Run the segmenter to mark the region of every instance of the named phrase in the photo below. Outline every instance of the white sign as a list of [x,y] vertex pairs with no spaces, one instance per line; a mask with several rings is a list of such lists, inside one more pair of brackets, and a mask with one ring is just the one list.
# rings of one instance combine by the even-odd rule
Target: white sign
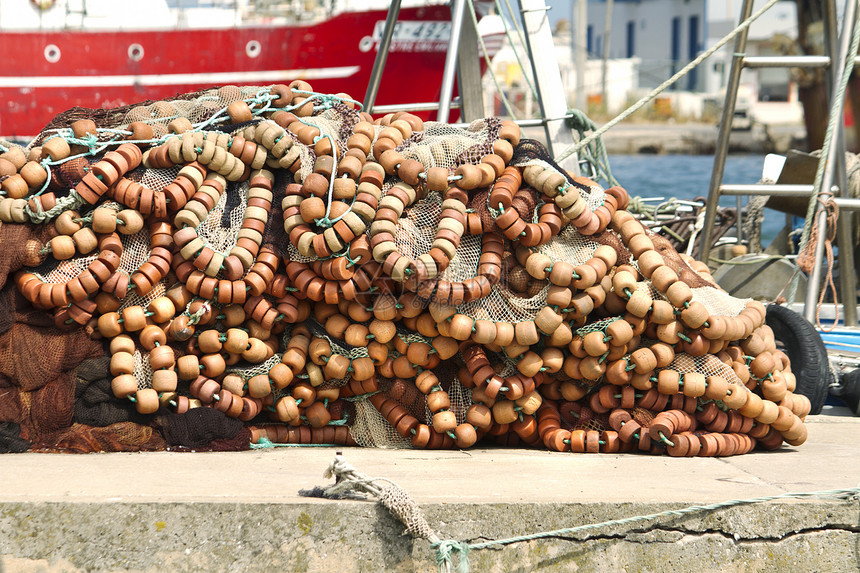
[[[451,21],[402,21],[395,24],[389,52],[443,52],[447,50],[451,29]],[[385,22],[377,20],[372,36],[366,36],[360,41],[359,48],[363,53],[373,49],[377,49],[381,40]]]

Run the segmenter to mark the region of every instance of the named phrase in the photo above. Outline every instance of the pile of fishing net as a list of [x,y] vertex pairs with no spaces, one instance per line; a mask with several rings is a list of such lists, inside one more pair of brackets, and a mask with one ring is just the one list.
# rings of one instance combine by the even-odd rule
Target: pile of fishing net
[[732,298],[714,284],[705,265],[678,253],[627,213],[627,193],[561,172],[538,142],[522,139],[517,125],[490,117],[460,129],[399,112],[374,120],[344,94],[324,95],[300,81],[263,88],[225,87],[114,110],[72,110],[56,118],[27,149],[9,145],[0,158],[0,450],[95,451],[182,449],[246,449],[252,444],[353,444],[382,447],[460,448],[493,443],[579,452],[641,451],[682,456],[722,456],[803,443],[810,400],[793,392],[796,382],[786,355],[777,349],[760,303]]

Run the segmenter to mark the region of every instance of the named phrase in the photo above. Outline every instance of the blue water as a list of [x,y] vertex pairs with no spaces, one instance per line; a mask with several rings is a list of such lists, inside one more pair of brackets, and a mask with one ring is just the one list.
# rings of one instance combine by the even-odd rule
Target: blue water
[[[612,173],[631,196],[688,199],[707,197],[713,163],[713,156],[704,155],[613,155],[609,157]],[[760,181],[764,155],[752,154],[746,155],[729,155],[726,164],[723,183],[729,184],[754,183]],[[766,246],[785,224],[785,215],[769,209],[765,213],[765,218],[762,229],[762,243]],[[735,207],[737,199],[732,196],[723,196],[720,201],[720,206]],[[748,199],[743,198],[744,206]]]

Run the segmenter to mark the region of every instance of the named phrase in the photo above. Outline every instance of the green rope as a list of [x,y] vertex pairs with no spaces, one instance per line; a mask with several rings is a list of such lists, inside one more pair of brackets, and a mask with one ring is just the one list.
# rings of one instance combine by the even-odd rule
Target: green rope
[[[860,45],[860,26],[855,18],[851,47],[848,52],[840,80],[839,89],[834,100],[831,104],[831,111],[829,118],[813,185],[813,192],[810,196],[798,252],[802,253],[807,245],[815,219],[816,208],[821,191],[830,192],[821,189],[824,172],[835,132],[842,119],[842,114],[831,113],[834,109],[842,109],[847,86],[854,69],[854,57]],[[794,302],[797,292],[800,276],[797,272],[792,279],[787,299],[789,305]]]
[[640,109],[663,91],[675,83],[706,59],[712,55],[748,27],[779,0],[769,0],[762,8],[753,14],[708,50],[704,52],[671,77],[596,131],[586,138],[570,146],[554,158],[558,164],[573,154],[577,153],[617,124],[625,119]]
[[[460,542],[453,540],[442,540],[430,544],[431,548],[436,550],[437,568],[438,572],[447,571],[453,571],[456,573],[469,573],[470,568],[468,558],[470,550],[470,545],[465,542]],[[452,569],[454,553],[459,556],[459,561],[456,567]]]
[[97,128],[98,132],[110,133],[120,135],[128,136],[133,135],[133,132],[128,130],[108,128]]
[[29,204],[25,206],[25,212],[33,223],[41,223],[59,216],[60,213],[70,209],[74,210],[87,202],[74,190],[70,190],[68,195],[57,199],[56,204],[54,207],[46,211],[41,210],[41,204],[37,203],[39,210],[34,211],[30,208]]
[[[599,136],[590,140],[582,149],[581,157],[589,163],[596,175],[606,181],[611,186],[615,186],[619,184],[612,174],[608,159],[608,155],[603,138]],[[582,111],[577,109],[570,109],[566,120],[567,124],[578,132],[580,141],[585,140],[585,132],[590,131],[594,132],[597,128],[596,124]]]
[[[189,316],[188,325],[197,325],[208,310],[211,310],[210,301],[205,301],[198,310],[193,313],[186,312]],[[194,300],[199,300],[199,298],[196,298],[190,302],[194,302]],[[189,303],[189,309],[191,304]]]
[[847,500],[860,495],[860,486],[851,488],[809,492],[790,493],[737,500],[732,500],[705,505],[693,506],[675,510],[668,510],[651,514],[613,520],[567,528],[472,544],[450,540],[443,540],[430,544],[436,551],[436,559],[441,571],[443,566],[453,566],[452,556],[456,553],[459,557],[459,563],[456,569],[457,573],[469,573],[468,555],[470,551],[503,546],[526,541],[564,536],[607,527],[625,525],[672,516],[681,516],[695,513],[710,512],[721,509],[785,499],[804,498],[831,498]]
[[43,194],[47,189],[52,179],[52,175],[50,166],[50,162],[46,159],[40,163],[46,172],[46,179],[42,186],[37,192],[32,195],[35,197],[37,197]]
[[[346,102],[351,103],[357,107],[359,111],[363,111],[363,103],[351,98],[342,98],[335,95],[303,90],[292,88],[292,92],[311,96],[322,101],[322,105],[330,107],[332,102]],[[302,102],[303,105],[306,102]]]
[[[252,114],[257,116],[269,109],[271,101],[281,96],[265,93],[261,89],[255,96],[243,99],[251,108]],[[227,110],[228,106],[224,106],[211,116],[202,122],[192,124],[194,131],[201,131],[208,126],[217,123],[222,123],[230,118],[224,116]],[[256,108],[256,104],[263,104],[262,108]]]
[[[249,107],[254,115],[259,115],[267,111],[272,107],[270,103],[280,96],[275,96],[269,93],[269,91],[264,88],[257,92],[255,96],[248,101]],[[261,103],[262,107],[256,107]]]
[[[67,136],[63,136],[68,143],[87,147],[90,151],[91,154],[99,143],[99,138],[91,133],[86,133],[84,137],[77,138],[72,135]],[[48,139],[58,136],[58,134]]]
[[348,414],[344,412],[343,418],[342,418],[338,420],[332,420],[327,423],[328,426],[344,426],[348,424]]
[[293,443],[279,443],[273,442],[266,437],[261,437],[257,443],[250,443],[250,449],[270,449],[278,447],[330,447],[337,446],[337,444],[319,444],[311,443],[313,444]]
[[680,235],[671,229],[667,227],[663,226],[661,229],[662,232],[664,232],[668,234],[676,240],[682,243],[684,242],[684,238]]
[[380,390],[360,395],[349,397],[343,397],[342,399],[349,402],[357,402],[369,399],[369,397],[379,393],[381,391]]
[[644,202],[640,196],[636,195],[629,198],[627,210],[632,213],[640,214],[651,219],[654,219],[654,212],[656,211],[656,207],[651,206]]

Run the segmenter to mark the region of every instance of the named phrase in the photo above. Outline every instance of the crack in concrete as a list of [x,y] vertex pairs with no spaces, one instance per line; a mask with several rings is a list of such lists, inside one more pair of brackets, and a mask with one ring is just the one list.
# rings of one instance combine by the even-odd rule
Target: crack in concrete
[[729,533],[719,529],[706,529],[699,531],[682,528],[670,528],[657,526],[641,532],[644,533],[651,531],[661,531],[667,533],[680,533],[685,536],[694,537],[701,537],[707,535],[718,535],[737,544],[747,543],[770,542],[779,542],[793,538],[816,533],[838,532],[855,533],[860,533],[860,526],[848,524],[828,524],[821,526],[803,528],[780,535],[749,537],[741,537]]
[[[780,536],[739,537],[718,529],[693,530],[660,526],[631,530],[624,533],[617,533],[595,534],[580,538],[569,535],[552,535],[535,538],[535,540],[550,540],[574,542],[605,541],[621,540],[636,544],[664,543],[674,543],[679,540],[663,541],[652,539],[635,539],[630,536],[639,536],[654,532],[660,532],[669,534],[678,533],[685,537],[701,538],[710,535],[717,535],[736,544],[750,544],[764,542],[780,542],[806,535],[818,533],[843,532],[853,534],[860,533],[860,526],[848,524],[828,524],[824,526],[799,529]],[[490,538],[480,536],[466,540],[470,544],[483,543],[495,541]],[[493,549],[499,549],[526,541],[518,541],[507,545],[491,546],[486,548]]]

